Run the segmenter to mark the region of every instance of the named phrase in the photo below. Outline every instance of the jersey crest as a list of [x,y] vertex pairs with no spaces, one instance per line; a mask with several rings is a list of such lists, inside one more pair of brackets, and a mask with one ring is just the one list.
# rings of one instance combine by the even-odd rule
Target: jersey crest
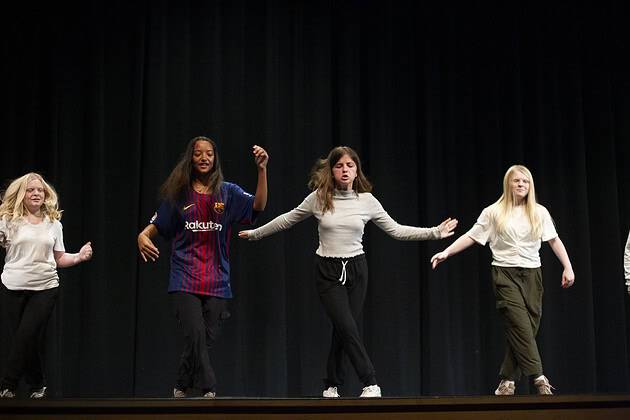
[[215,213],[220,214],[224,213],[225,209],[225,203],[221,202],[215,202],[213,208],[215,212]]

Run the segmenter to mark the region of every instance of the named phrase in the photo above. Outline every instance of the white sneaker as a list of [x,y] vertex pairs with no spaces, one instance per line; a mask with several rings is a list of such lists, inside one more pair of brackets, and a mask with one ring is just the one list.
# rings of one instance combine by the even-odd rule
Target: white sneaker
[[30,394],[30,398],[33,399],[41,399],[45,397],[46,395],[47,388],[48,387],[44,386],[40,389],[38,389],[34,391]]
[[13,398],[15,397],[15,393],[12,391],[8,389],[4,389],[0,391],[0,398]]
[[363,388],[360,398],[380,398],[381,396],[381,390],[379,386],[375,384],[376,385],[371,385]]
[[497,388],[494,393],[494,394],[498,396],[509,395],[514,395],[515,389],[515,382],[510,380],[506,380],[505,379],[501,380]]
[[209,392],[204,393],[203,398],[210,399],[214,399],[216,396],[216,392],[212,391],[207,391]]
[[173,393],[173,397],[177,399],[184,398],[188,397],[187,396],[186,392],[183,390],[176,388],[174,388]]
[[539,395],[553,395],[552,389],[555,390],[555,389],[549,382],[548,378],[547,378],[543,375],[539,376],[534,382],[535,387],[536,386]]
[[329,387],[323,391],[323,397],[326,398],[338,398],[341,396],[338,394],[337,387]]

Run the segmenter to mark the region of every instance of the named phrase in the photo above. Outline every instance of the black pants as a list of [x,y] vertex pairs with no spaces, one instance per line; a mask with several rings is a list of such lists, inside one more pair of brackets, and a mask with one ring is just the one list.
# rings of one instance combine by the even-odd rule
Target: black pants
[[184,343],[179,365],[176,387],[184,391],[194,386],[203,392],[216,391],[216,377],[210,361],[210,352],[219,334],[222,322],[230,316],[227,310],[227,303],[225,299],[209,296],[198,295],[182,292],[175,292],[170,294],[174,311],[179,325],[182,329],[184,337]]
[[346,354],[350,360],[359,378],[366,386],[376,384],[376,377],[374,368],[361,338],[358,325],[367,290],[368,274],[367,262],[364,254],[347,259],[316,257],[317,287],[322,304],[333,325],[332,340],[327,365],[327,377],[324,381],[326,387],[343,385],[347,368]]
[[45,331],[58,295],[58,287],[41,291],[21,290],[10,290],[1,284],[0,289],[0,300],[4,329],[12,338],[12,343],[9,352],[6,371],[1,383],[0,388],[15,391],[23,374],[31,391],[43,388],[44,384],[43,354]]

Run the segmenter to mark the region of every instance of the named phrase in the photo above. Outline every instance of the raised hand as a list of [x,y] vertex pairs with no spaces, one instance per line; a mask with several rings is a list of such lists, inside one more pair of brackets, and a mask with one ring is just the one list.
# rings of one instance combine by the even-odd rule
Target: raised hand
[[454,234],[454,230],[458,224],[458,220],[449,218],[445,220],[438,226],[440,232],[440,236],[441,238],[445,238],[453,235]]
[[254,145],[252,150],[253,152],[255,161],[258,168],[262,169],[266,168],[267,163],[269,159],[269,157],[266,151],[261,147],[257,145]]

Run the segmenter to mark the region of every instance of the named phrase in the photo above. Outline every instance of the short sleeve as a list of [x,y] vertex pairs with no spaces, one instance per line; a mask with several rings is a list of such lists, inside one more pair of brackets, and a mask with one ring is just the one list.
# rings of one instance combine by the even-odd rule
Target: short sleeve
[[177,211],[175,205],[166,200],[162,201],[157,211],[150,220],[149,223],[155,225],[160,235],[166,239],[170,239],[173,237],[176,230],[177,222]]
[[492,212],[491,207],[486,207],[482,212],[473,226],[467,233],[467,235],[481,245],[485,245],[494,232],[494,227],[491,216]]
[[53,250],[56,251],[65,252],[65,247],[63,237],[63,228],[61,223],[56,219],[53,223],[52,230],[54,241]]
[[241,224],[252,224],[255,222],[259,212],[253,211],[253,205],[255,198],[254,196],[244,191],[239,185],[228,183],[231,204],[230,202],[231,210],[230,208],[231,221]]
[[550,214],[546,208],[542,206],[539,206],[542,226],[542,241],[545,242],[555,238],[558,236],[557,232]]
[[0,246],[5,247],[6,247],[7,235],[7,224],[5,218],[3,217],[4,218],[0,218]]

